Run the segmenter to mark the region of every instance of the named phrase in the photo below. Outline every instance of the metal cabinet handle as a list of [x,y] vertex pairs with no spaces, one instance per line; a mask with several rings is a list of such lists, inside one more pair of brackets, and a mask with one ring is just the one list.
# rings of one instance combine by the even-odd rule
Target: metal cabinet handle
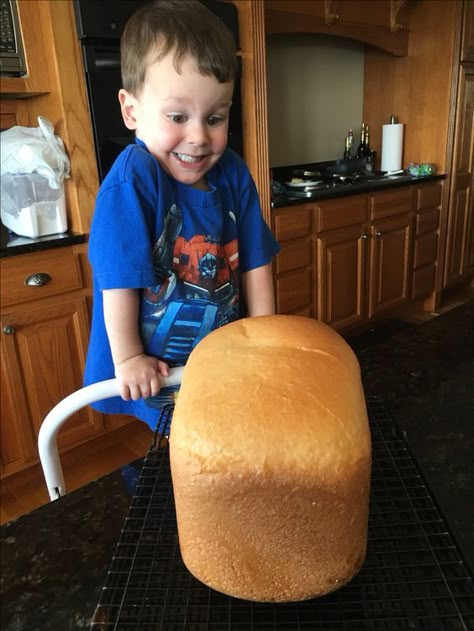
[[43,286],[50,282],[52,278],[49,274],[45,273],[36,273],[29,276],[23,283],[27,286],[34,286],[36,287]]
[[3,329],[4,334],[8,335],[12,335],[15,331],[15,330],[13,327],[9,326],[5,326]]
[[382,236],[382,232],[378,231],[376,231],[375,234],[377,237],[381,237]]
[[360,238],[365,240],[369,237],[368,236],[367,234],[362,234]]

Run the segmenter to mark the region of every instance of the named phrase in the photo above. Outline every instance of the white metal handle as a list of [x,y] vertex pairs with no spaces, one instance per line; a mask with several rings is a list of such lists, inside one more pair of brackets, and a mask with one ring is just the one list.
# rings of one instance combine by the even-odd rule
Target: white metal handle
[[[40,428],[38,439],[39,456],[51,501],[55,500],[66,493],[64,478],[59,456],[57,442],[57,434],[62,426],[72,414],[89,404],[104,399],[119,396],[119,384],[117,379],[111,379],[86,386],[68,396],[55,406],[45,418]],[[171,368],[169,377],[160,376],[162,388],[180,384],[184,367]]]

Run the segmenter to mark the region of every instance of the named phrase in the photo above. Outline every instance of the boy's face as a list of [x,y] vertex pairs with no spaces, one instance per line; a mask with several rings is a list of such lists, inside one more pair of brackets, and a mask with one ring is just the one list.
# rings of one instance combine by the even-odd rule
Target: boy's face
[[214,76],[200,75],[193,59],[189,57],[182,58],[179,75],[173,65],[174,57],[173,51],[157,62],[151,63],[148,67],[143,89],[137,98],[123,89],[118,93],[125,125],[136,133],[170,176],[180,182],[199,188],[207,188],[205,175],[221,157],[227,145],[229,113],[233,90],[233,82],[219,83]]

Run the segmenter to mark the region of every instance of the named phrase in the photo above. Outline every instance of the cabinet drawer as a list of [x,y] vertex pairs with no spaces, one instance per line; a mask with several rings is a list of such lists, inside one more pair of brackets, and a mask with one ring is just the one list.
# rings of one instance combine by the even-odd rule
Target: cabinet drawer
[[442,183],[436,183],[434,184],[427,184],[418,188],[417,195],[417,209],[432,208],[441,205],[442,187]]
[[322,232],[365,222],[367,214],[368,196],[350,196],[322,202],[317,206],[318,226],[318,232]]
[[438,234],[435,232],[422,235],[416,239],[415,245],[414,268],[416,269],[429,263],[434,263],[437,258]]
[[277,311],[281,314],[310,306],[312,299],[312,276],[311,269],[307,268],[286,274],[276,280],[276,291]]
[[435,280],[436,266],[433,264],[420,268],[413,273],[412,288],[412,299],[417,299],[426,297],[433,293],[435,286]]
[[281,250],[276,259],[276,270],[277,274],[308,266],[311,262],[311,241],[307,238],[287,242],[282,244]]
[[[13,256],[1,260],[1,302],[3,307],[26,302],[63,293],[82,288],[83,284],[78,256],[71,251],[61,248],[53,253],[29,254]],[[44,284],[30,286],[25,283],[29,278],[33,279],[40,274]]]
[[439,208],[432,208],[432,209],[421,212],[417,214],[416,219],[416,235],[419,235],[423,233],[436,231],[439,226],[439,221],[440,213]]
[[312,223],[312,213],[313,207],[305,206],[301,208],[295,207],[291,209],[280,212],[275,215],[275,236],[278,241],[283,241],[309,235],[311,231]]
[[378,193],[370,197],[370,216],[371,220],[383,218],[391,216],[411,212],[413,204],[413,190],[412,185]]

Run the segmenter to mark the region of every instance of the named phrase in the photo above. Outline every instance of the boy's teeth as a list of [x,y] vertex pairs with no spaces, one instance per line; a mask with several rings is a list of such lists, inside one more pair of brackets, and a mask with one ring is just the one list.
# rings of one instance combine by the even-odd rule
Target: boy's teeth
[[187,154],[176,153],[176,154],[180,160],[191,163],[192,162],[196,162],[200,160],[200,158],[187,155]]

